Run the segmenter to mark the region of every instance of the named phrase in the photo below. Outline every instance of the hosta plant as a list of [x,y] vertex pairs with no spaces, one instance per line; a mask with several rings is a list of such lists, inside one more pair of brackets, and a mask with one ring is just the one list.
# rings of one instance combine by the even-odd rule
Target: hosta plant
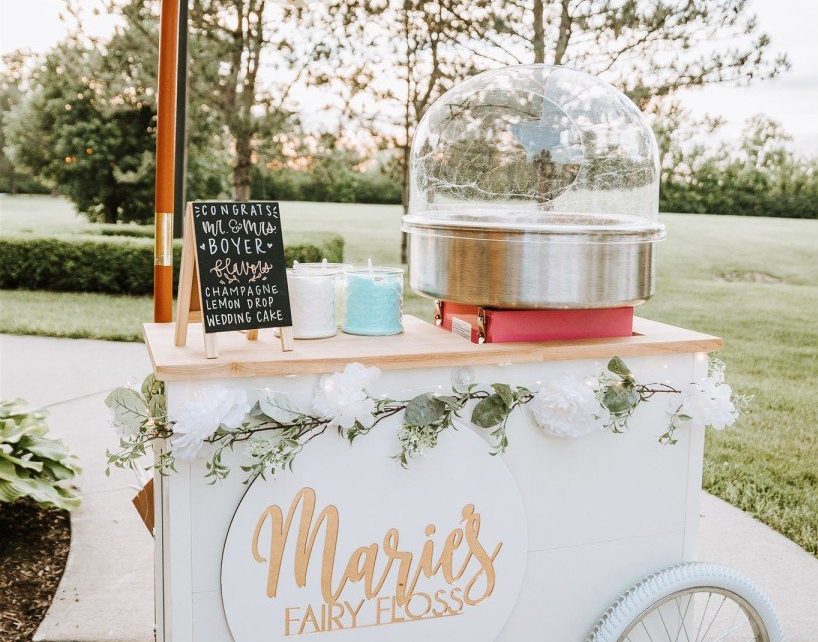
[[79,506],[80,500],[72,484],[81,470],[76,459],[61,441],[47,437],[48,429],[45,412],[31,410],[24,401],[18,400],[0,401],[0,502],[12,502],[21,498],[28,497],[40,504],[70,510]]

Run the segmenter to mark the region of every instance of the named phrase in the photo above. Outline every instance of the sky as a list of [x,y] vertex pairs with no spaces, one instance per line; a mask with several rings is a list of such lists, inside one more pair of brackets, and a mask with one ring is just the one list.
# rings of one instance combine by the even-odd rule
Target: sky
[[[758,17],[761,29],[770,35],[772,49],[788,53],[792,68],[777,79],[758,82],[748,87],[715,86],[680,94],[681,102],[695,115],[721,115],[728,121],[721,135],[728,140],[738,139],[743,121],[755,114],[764,113],[781,122],[793,137],[793,146],[803,154],[818,156],[818,37],[815,32],[818,21],[818,0],[750,0],[751,9]],[[4,53],[23,47],[39,52],[45,51],[65,35],[66,27],[60,22],[59,13],[63,5],[62,0],[0,0],[0,50]],[[90,19],[88,27],[96,35],[105,35],[113,26],[107,15]],[[97,0],[79,0],[80,4],[94,6]]]

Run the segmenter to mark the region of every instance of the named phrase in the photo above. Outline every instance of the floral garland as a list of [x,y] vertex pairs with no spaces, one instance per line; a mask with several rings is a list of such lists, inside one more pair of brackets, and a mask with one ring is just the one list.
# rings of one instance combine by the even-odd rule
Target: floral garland
[[379,369],[351,362],[342,372],[321,376],[310,413],[296,409],[285,394],[267,389],[254,391],[253,398],[243,390],[214,385],[202,388],[172,417],[168,417],[163,383],[148,375],[140,389],[130,385],[113,390],[106,399],[112,425],[120,435],[119,450],[107,453],[109,467],[134,468],[155,440],[170,440],[170,448],[162,451],[151,467],[164,474],[175,471],[175,460],[192,461],[206,443],[212,447],[205,476],[213,482],[226,478],[231,470],[223,461],[223,453],[246,441],[249,463],[241,466],[249,480],[293,467],[293,461],[310,442],[332,428],[351,442],[369,433],[382,421],[403,412],[403,421],[397,438],[401,449],[394,457],[405,467],[414,458],[435,447],[442,432],[455,427],[453,422],[471,408],[470,423],[488,432],[493,441],[491,454],[503,453],[509,446],[507,423],[516,409],[527,406],[535,423],[548,435],[574,439],[605,428],[615,433],[625,432],[637,407],[657,394],[670,396],[667,431],[659,437],[660,444],[675,445],[677,430],[686,425],[709,426],[720,430],[734,423],[747,399],[734,394],[724,380],[724,363],[711,357],[707,377],[679,390],[667,384],[640,384],[620,357],[612,358],[603,373],[586,381],[566,376],[529,387],[495,383],[485,387],[475,383],[472,368],[459,368],[453,371],[451,393],[424,393],[409,400],[395,400],[369,392],[380,377]]

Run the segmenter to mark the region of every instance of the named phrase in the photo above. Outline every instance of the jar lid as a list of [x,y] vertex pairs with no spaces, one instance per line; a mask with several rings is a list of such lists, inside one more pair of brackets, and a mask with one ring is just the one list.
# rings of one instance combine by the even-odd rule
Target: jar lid
[[324,261],[320,262],[311,262],[301,263],[295,260],[292,268],[288,269],[288,274],[291,271],[297,274],[301,273],[305,275],[328,274],[336,275],[342,273],[347,269],[352,267],[351,265],[342,263],[332,263]]
[[340,271],[325,270],[317,269],[302,269],[288,268],[286,271],[288,278],[301,278],[305,279],[312,278],[318,278],[327,277],[325,278],[337,277]]
[[373,266],[371,267],[351,267],[345,270],[346,274],[362,275],[363,276],[369,275],[377,277],[382,276],[403,275],[404,271],[402,267]]

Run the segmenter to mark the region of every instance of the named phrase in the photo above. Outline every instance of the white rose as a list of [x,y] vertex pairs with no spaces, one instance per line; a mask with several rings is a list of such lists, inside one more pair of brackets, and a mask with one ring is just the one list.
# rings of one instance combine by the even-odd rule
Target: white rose
[[584,436],[604,428],[610,417],[608,411],[599,402],[592,387],[580,380],[570,377],[563,377],[546,383],[537,390],[528,406],[536,423],[548,434],[556,437],[575,438]]
[[723,381],[723,376],[707,377],[700,383],[689,386],[683,393],[681,405],[676,399],[671,406],[671,412],[689,416],[689,423],[696,427],[711,427],[717,430],[721,430],[734,424],[740,414],[733,400],[733,393],[731,387]]
[[168,418],[173,424],[172,448],[176,458],[185,461],[192,461],[195,457],[206,439],[212,436],[221,424],[233,431],[239,427],[253,405],[243,390],[218,386],[209,386],[198,390],[191,399]]
[[330,419],[330,426],[349,430],[357,421],[365,426],[371,424],[376,406],[375,401],[367,395],[367,388],[375,383],[380,376],[380,369],[373,367],[367,368],[359,363],[350,363],[343,372],[321,376],[313,401],[313,409],[320,417]]

